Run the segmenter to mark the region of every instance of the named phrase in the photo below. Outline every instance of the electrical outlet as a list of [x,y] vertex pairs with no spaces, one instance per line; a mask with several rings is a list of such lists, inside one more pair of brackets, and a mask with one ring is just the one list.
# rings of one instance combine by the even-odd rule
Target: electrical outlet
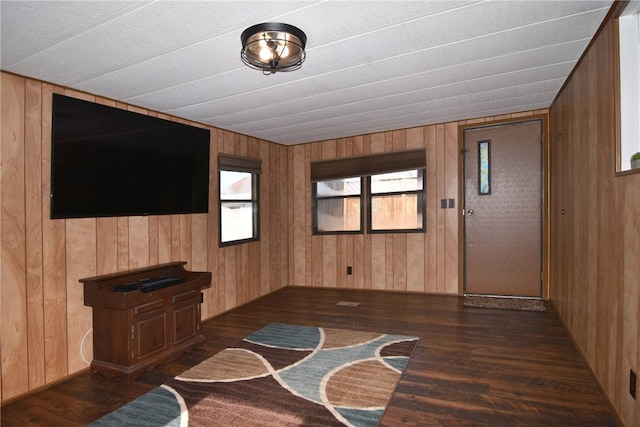
[[352,266],[347,266],[347,275],[351,275],[352,273]]
[[636,397],[636,373],[632,370],[630,370],[630,376],[629,391],[631,395],[635,400]]

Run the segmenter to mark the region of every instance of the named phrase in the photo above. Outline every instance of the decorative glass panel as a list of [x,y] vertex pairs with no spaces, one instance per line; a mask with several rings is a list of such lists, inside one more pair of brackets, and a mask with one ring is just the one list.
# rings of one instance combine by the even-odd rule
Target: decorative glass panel
[[490,141],[478,141],[478,191],[479,195],[487,195],[491,194],[490,175]]

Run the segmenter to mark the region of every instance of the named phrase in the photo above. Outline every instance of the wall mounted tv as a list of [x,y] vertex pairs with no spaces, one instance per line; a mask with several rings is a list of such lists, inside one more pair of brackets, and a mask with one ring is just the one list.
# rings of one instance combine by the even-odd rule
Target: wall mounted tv
[[53,94],[51,181],[51,219],[68,218],[204,213],[208,211],[210,135],[208,130],[61,95]]

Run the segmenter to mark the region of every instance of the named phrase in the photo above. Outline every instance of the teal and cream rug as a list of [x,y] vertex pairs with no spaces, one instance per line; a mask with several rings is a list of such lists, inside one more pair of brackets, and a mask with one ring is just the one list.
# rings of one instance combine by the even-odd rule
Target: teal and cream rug
[[106,426],[359,426],[377,426],[418,341],[415,337],[272,323],[248,336],[237,347],[224,350],[132,402],[92,423],[91,427]]

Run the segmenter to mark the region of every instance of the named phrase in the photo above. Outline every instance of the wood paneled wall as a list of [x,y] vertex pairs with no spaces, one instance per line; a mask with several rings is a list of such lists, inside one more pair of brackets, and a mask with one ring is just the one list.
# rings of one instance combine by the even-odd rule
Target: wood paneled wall
[[614,20],[609,18],[550,109],[551,143],[551,267],[552,273],[551,298],[575,341],[626,426],[640,426],[640,400],[633,400],[628,390],[630,371],[640,369],[639,323],[640,285],[640,173],[615,174],[616,121],[614,117],[615,63]]
[[[458,168],[457,123],[444,124],[379,133],[293,146],[289,151],[289,206],[291,220],[289,262],[290,285],[375,289],[456,294],[458,289],[457,209],[434,209],[440,198],[458,199]],[[427,158],[427,233],[407,234],[312,235],[312,198],[310,178],[310,163],[314,161],[404,150],[424,147]],[[353,266],[353,275],[346,275],[347,266]]]
[[[461,205],[459,180],[461,164],[460,128],[464,126],[480,126],[539,115],[547,115],[547,109],[507,115],[418,127],[298,145],[289,148],[289,204],[291,223],[289,235],[289,281],[291,285],[322,287],[339,287],[447,294],[458,294],[462,289],[461,274],[462,268],[460,219]],[[312,197],[310,177],[310,163],[315,161],[413,149],[426,149],[427,169],[427,208],[426,233],[392,234],[312,235]],[[455,209],[440,209],[440,199],[455,199]],[[352,266],[353,275],[347,275],[347,266]]]
[[[151,115],[155,113],[105,99],[3,72],[1,78],[2,109],[0,159],[2,166],[0,177],[0,289],[1,397],[4,401],[64,378],[87,367],[92,357],[92,309],[83,305],[83,289],[78,280],[82,278],[177,260],[187,261],[189,270],[213,272],[212,287],[205,292],[202,318],[208,318],[271,292],[287,284],[288,239],[287,170],[287,147],[217,129],[211,128],[210,210],[208,214],[56,220],[49,219],[51,128],[51,94],[56,92]],[[217,156],[219,152],[261,158],[263,167],[261,178],[261,242],[218,248]],[[162,115],[165,119],[180,119]]]
[[[84,306],[80,278],[178,260],[188,261],[188,269],[213,271],[213,286],[204,293],[203,318],[211,317],[287,285],[375,289],[457,295],[461,290],[460,222],[460,126],[477,125],[547,113],[538,111],[370,134],[287,147],[212,128],[210,210],[209,214],[60,220],[49,220],[49,201],[51,94],[55,92],[152,115],[157,113],[15,75],[2,73],[0,208],[0,287],[1,399],[5,401],[60,380],[86,368],[92,356],[91,309]],[[336,236],[312,236],[310,161],[425,148],[427,159],[427,232],[423,234],[391,234]],[[261,158],[263,167],[261,178],[261,242],[218,248],[217,156],[219,152]],[[456,209],[440,209],[442,198],[456,200]],[[346,266],[353,266],[353,275],[346,275]],[[160,114],[164,118],[189,122]]]

